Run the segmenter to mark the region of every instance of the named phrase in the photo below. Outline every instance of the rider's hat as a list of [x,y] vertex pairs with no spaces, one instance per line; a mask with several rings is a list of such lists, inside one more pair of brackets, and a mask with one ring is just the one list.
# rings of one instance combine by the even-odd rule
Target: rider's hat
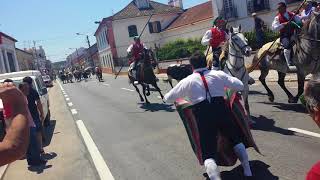
[[140,40],[140,37],[138,36],[136,36],[132,39],[136,40]]
[[223,18],[222,16],[218,16],[213,22],[213,25],[218,25],[216,24],[222,22],[225,23],[226,22]]

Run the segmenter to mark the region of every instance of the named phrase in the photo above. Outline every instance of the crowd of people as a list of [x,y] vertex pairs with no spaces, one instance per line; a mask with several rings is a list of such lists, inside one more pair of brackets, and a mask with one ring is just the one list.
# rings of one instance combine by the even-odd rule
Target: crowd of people
[[[1,113],[3,113],[3,117],[2,121],[4,122],[6,135],[1,143],[7,145],[6,148],[14,149],[16,150],[12,151],[19,154],[13,155],[11,154],[12,158],[26,158],[28,166],[38,166],[46,164],[47,160],[44,159],[43,156],[45,152],[43,148],[43,141],[45,141],[44,125],[44,119],[45,119],[41,102],[38,92],[34,89],[33,84],[33,79],[30,77],[25,77],[20,84],[19,83],[17,88],[14,83],[11,79],[6,79],[1,86],[1,93],[4,95],[0,97],[3,103],[3,108]],[[2,163],[2,158],[0,158],[0,166],[5,164],[9,162],[10,157],[6,157]],[[16,97],[11,97],[14,93]],[[0,157],[2,154],[0,149],[0,151]],[[20,153],[23,151],[25,153]]]

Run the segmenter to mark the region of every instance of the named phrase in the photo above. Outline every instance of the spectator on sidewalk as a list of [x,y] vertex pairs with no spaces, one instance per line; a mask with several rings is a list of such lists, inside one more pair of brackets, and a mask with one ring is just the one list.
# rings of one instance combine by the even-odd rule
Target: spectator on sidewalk
[[[42,164],[44,164],[48,161],[41,159],[40,148],[37,139],[36,127],[34,123],[29,110],[28,111],[28,115],[27,117],[31,123],[30,124],[30,133],[29,144],[26,156],[27,157],[27,161],[29,166],[38,166]],[[20,91],[24,94],[24,95],[26,103],[27,103],[27,97],[30,93],[30,89],[29,84],[25,83],[19,84],[19,86]]]
[[[319,97],[320,91],[320,75],[317,76],[314,76],[308,83],[305,88],[305,94],[306,105],[309,112],[312,118],[320,128],[320,95]],[[320,178],[320,160],[318,163],[314,165],[308,173],[307,176],[306,180],[319,180]]]
[[29,142],[29,123],[27,117],[27,105],[22,93],[14,87],[12,83],[5,83],[0,85],[0,98],[3,104],[8,105],[9,103],[12,111],[12,116],[11,121],[7,124],[9,124],[6,128],[6,134],[4,138],[0,144],[0,166],[10,163],[23,157],[26,153]]
[[41,154],[44,154],[44,151],[42,141],[42,133],[43,127],[44,115],[41,101],[38,93],[33,87],[33,79],[30,77],[25,77],[24,79],[23,77],[23,82],[27,83],[29,86],[30,91],[28,97],[27,95],[28,103],[29,110],[31,114],[31,115],[36,126],[37,137],[38,141],[38,146],[39,144]]
[[256,39],[258,46],[258,48],[261,48],[264,44],[265,39],[264,30],[265,23],[264,22],[261,18],[257,17],[257,14],[255,13],[253,13],[252,16],[254,19],[255,27]]

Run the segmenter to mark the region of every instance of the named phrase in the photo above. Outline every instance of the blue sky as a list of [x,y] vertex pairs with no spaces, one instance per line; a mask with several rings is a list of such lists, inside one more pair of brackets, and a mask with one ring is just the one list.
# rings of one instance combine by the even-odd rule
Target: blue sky
[[[127,5],[131,0],[77,0],[3,0],[0,4],[1,9],[0,14],[0,31],[1,31],[15,38],[19,41],[16,45],[19,48],[28,48],[34,45],[31,41],[35,40],[37,45],[41,45],[45,48],[48,58],[54,62],[64,60],[67,54],[73,52],[68,48],[87,47],[85,37],[75,35],[77,32],[90,35],[91,44],[95,44],[95,38],[93,35],[97,27],[97,26],[94,22],[108,16],[112,15],[112,12],[116,13]],[[206,1],[208,0],[183,0],[184,6],[186,8]],[[155,0],[166,4],[169,0]]]

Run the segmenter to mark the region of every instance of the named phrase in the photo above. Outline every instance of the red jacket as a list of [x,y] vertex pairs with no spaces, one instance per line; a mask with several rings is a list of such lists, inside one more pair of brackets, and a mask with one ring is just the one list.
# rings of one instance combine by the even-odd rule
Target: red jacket
[[211,29],[212,37],[210,41],[210,46],[213,48],[217,48],[222,42],[226,41],[226,35],[224,31],[219,29],[215,27]]
[[140,59],[140,53],[142,53],[144,49],[144,47],[142,43],[138,44],[134,43],[133,46],[132,51],[133,61],[138,61],[136,60]]
[[[282,14],[278,13],[279,22],[282,23],[289,22],[289,20],[293,18],[294,15],[295,17],[294,13],[290,12],[288,12],[289,16],[289,19],[286,19],[284,15],[285,14]],[[282,28],[280,31],[280,33],[286,33],[286,28]],[[293,34],[294,32],[294,28],[290,28],[290,34]]]

